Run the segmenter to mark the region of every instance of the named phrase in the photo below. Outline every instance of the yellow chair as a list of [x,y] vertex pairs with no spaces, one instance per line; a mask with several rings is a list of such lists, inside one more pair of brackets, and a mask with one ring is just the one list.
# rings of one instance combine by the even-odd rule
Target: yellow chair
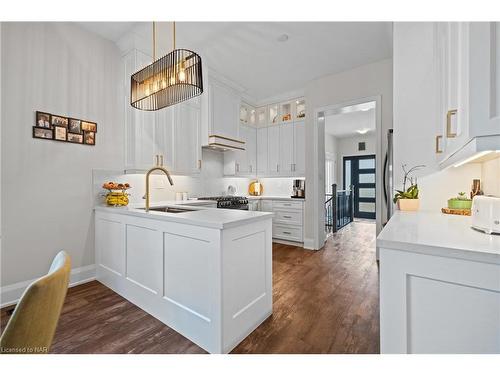
[[48,274],[31,283],[25,291],[18,303],[0,339],[0,353],[25,353],[29,354],[48,353],[53,339],[68,287],[71,265],[70,258],[66,252],[62,251],[55,256]]

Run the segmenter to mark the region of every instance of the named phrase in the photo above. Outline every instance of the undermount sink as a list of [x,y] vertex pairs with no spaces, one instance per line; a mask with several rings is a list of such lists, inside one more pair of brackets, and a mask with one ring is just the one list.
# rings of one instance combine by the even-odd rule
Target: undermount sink
[[[148,210],[153,211],[155,211],[171,213],[180,213],[194,211],[197,209],[187,208],[170,207],[166,206],[168,207],[152,207]],[[142,209],[145,210],[145,208]]]

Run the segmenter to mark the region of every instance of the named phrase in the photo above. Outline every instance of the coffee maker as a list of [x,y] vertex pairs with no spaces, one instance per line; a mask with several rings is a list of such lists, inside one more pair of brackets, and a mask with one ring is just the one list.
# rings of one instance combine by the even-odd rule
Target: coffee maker
[[294,179],[296,180],[293,180],[293,195],[290,197],[295,198],[305,198],[305,180],[298,179]]

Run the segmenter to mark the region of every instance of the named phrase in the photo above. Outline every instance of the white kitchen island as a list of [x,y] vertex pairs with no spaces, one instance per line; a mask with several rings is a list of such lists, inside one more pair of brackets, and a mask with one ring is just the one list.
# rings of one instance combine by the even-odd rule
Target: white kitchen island
[[138,208],[118,208],[101,206],[95,208],[95,240],[97,275],[99,281],[209,352],[214,353],[228,353],[268,317],[272,314],[272,213],[194,207],[193,211],[177,213],[151,211],[147,212]]
[[397,211],[377,238],[377,243],[380,253],[380,325],[382,353],[500,353],[500,236],[484,234],[471,228],[471,217],[446,215],[436,212],[405,212]]

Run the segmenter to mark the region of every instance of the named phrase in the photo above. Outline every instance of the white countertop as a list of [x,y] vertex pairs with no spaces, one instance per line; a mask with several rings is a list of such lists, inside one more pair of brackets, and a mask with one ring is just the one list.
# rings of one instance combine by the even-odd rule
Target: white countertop
[[194,207],[197,205],[209,203],[214,203],[214,201],[205,201],[189,200],[187,201],[172,201],[154,202],[150,207],[179,207],[192,206],[193,211],[178,213],[172,213],[156,211],[151,211],[147,212],[143,210],[144,204],[138,205],[130,205],[126,207],[115,207],[103,205],[96,206],[95,210],[117,214],[128,215],[151,219],[174,222],[197,226],[221,229],[238,226],[244,224],[264,219],[271,218],[274,214],[267,212],[250,211],[231,209],[223,209],[204,207]]
[[301,201],[305,201],[305,198],[291,198],[291,196],[247,196],[247,199],[252,200],[282,200]]
[[377,238],[377,247],[429,254],[439,256],[451,257],[496,263],[500,264],[500,235],[489,235],[471,228],[471,218],[467,216],[451,215],[428,211],[406,212],[396,211],[394,215],[389,221]]

